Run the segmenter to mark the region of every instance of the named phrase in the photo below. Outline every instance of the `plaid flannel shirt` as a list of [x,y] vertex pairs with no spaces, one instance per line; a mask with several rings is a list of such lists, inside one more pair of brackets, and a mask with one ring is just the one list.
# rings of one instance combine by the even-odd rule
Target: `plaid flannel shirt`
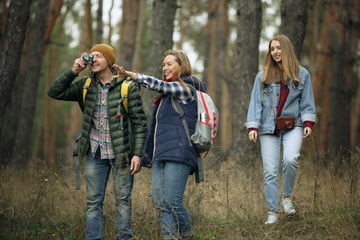
[[100,145],[100,155],[101,159],[114,159],[115,156],[111,142],[109,122],[107,106],[107,96],[110,86],[111,81],[103,85],[98,79],[97,81],[98,95],[96,104],[94,112],[92,118],[92,123],[93,121],[90,137],[91,151],[94,157]]
[[182,103],[186,104],[194,100],[194,96],[192,96],[190,89],[191,88],[186,88],[179,82],[168,82],[160,80],[154,77],[138,73],[137,74],[137,80],[136,80],[139,84],[139,85],[149,89],[152,90],[159,92],[160,94],[171,95],[169,96],[174,96],[181,100]]
[[277,117],[280,117],[286,101],[290,91],[287,85],[286,85],[281,82],[280,83],[280,93],[279,100],[277,108]]

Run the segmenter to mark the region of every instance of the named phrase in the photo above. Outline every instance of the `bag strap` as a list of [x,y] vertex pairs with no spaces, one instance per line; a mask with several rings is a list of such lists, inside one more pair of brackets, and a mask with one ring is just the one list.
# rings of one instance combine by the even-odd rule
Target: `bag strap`
[[128,111],[128,106],[129,102],[128,97],[129,87],[132,83],[132,81],[127,79],[126,79],[122,82],[121,89],[121,98],[123,98],[123,104],[126,110],[127,113]]
[[[126,110],[127,113],[128,111],[128,103],[129,105],[128,96],[129,87],[132,83],[132,81],[127,79],[126,79],[122,82],[121,89],[121,93],[120,91],[121,98],[123,98],[122,102]],[[92,78],[88,77],[85,82],[83,88],[83,103],[85,103],[87,92],[91,83],[91,79]]]
[[195,170],[195,182],[197,183],[204,182],[204,171],[202,158],[200,155],[198,158],[198,168],[196,172]]
[[78,152],[77,153],[79,141],[81,137],[81,135],[79,135],[75,140],[75,146],[73,150],[73,156],[75,171],[75,188],[76,190],[80,190],[80,163],[79,159]]
[[171,96],[171,100],[172,106],[175,112],[177,112],[180,116],[180,118],[182,122],[183,126],[185,130],[186,135],[190,146],[192,146],[189,130],[188,124],[185,118],[185,115],[182,108],[181,107],[179,102],[177,98],[173,96]]
[[85,82],[85,83],[83,87],[83,104],[85,103],[86,95],[88,90],[91,83],[91,79],[92,78],[88,77]]

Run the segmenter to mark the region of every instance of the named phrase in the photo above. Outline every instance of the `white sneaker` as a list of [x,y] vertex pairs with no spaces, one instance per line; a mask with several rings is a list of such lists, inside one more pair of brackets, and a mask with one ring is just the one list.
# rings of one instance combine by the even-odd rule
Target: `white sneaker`
[[295,214],[296,212],[296,211],[293,205],[292,201],[290,197],[284,197],[282,200],[282,205],[284,209],[285,214],[288,215]]
[[269,211],[268,213],[268,217],[266,221],[265,220],[265,224],[273,224],[277,222],[278,222],[279,218],[279,214],[277,212]]

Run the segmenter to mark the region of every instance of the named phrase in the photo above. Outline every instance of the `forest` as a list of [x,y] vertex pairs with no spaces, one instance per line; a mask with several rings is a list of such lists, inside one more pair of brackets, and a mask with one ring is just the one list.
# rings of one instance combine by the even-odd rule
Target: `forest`
[[[0,239],[83,239],[85,228],[84,211],[86,206],[84,172],[81,177],[81,190],[74,190],[75,175],[73,159],[74,140],[79,133],[82,115],[78,103],[52,100],[46,93],[55,79],[72,66],[81,53],[88,52],[94,44],[105,43],[114,47],[116,56],[115,62],[129,70],[161,78],[163,55],[168,49],[182,49],[188,54],[195,75],[206,83],[208,93],[214,100],[220,111],[220,125],[216,142],[204,160],[205,182],[196,185],[191,175],[185,195],[185,201],[191,212],[196,239],[360,239],[360,188],[358,179],[360,168],[360,0],[116,0],[1,0],[0,5],[0,196]],[[262,70],[270,39],[284,33],[292,42],[301,65],[310,71],[315,100],[317,120],[312,136],[304,140],[294,191],[295,202],[300,212],[290,218],[283,217],[279,224],[269,227],[262,225],[266,210],[263,192],[262,166],[259,144],[250,142],[244,126],[255,76]],[[151,199],[151,169],[144,168],[136,176],[132,195],[134,239],[160,239],[160,229]],[[105,203],[105,239],[113,239],[115,235],[112,188],[108,185]],[[149,121],[154,94],[142,89],[140,93],[145,111]]]

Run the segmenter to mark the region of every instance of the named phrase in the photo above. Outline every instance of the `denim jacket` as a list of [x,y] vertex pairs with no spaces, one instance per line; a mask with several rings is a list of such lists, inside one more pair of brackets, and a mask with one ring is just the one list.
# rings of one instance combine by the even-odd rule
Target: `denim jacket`
[[[274,83],[267,85],[263,85],[261,82],[263,72],[259,72],[256,77],[251,96],[247,117],[247,121],[245,124],[245,128],[255,128],[259,129],[259,134],[272,134],[275,130],[275,123],[276,111],[279,100],[280,90],[280,84]],[[289,88],[289,94],[287,98],[280,117],[295,117],[295,125],[298,127],[303,127],[303,121],[309,121],[316,122],[316,113],[311,80],[309,72],[305,68],[300,66],[299,71],[300,83],[296,86],[290,78],[288,86]]]

